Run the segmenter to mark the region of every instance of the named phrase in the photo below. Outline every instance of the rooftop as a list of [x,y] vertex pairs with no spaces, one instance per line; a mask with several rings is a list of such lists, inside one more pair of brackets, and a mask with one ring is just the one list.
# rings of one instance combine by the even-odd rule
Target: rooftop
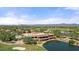
[[52,34],[41,33],[35,32],[31,32],[33,33],[24,33],[21,35],[28,36],[43,36],[50,35]]

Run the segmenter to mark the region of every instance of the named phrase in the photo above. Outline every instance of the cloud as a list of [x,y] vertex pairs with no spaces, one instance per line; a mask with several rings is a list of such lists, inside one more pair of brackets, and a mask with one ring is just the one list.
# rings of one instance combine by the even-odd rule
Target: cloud
[[44,19],[38,20],[33,23],[31,22],[33,24],[52,24],[63,23],[63,19],[51,18],[47,18],[49,19]]
[[71,10],[75,12],[75,14],[79,14],[79,7],[67,7],[64,9],[69,10]]
[[50,24],[63,23],[63,20],[65,23],[65,20],[63,19],[50,18],[46,19],[39,19],[41,20],[37,19],[33,20],[22,18],[10,17],[4,17],[0,18],[0,25],[3,25],[1,24],[6,25],[13,25],[26,24]]
[[79,17],[73,17],[69,19],[64,18],[50,17],[46,19],[39,19],[35,18],[37,19],[32,19],[32,17],[27,15],[19,15],[19,17],[16,16],[18,15],[14,14],[16,13],[10,12],[6,14],[5,17],[0,17],[0,25],[13,25],[26,24],[56,24],[65,23],[70,24],[75,23],[79,24]]
[[79,11],[79,7],[65,7],[65,9],[70,10],[74,10]]
[[29,21],[24,19],[22,19],[26,17],[22,15],[22,16],[21,18],[21,14],[19,18],[17,16],[14,12],[8,12],[7,15],[6,13],[4,17],[0,17],[0,25],[12,25],[25,24],[29,22]]
[[79,24],[79,17],[75,17],[70,19],[60,18],[51,18],[38,20],[30,21],[30,24],[59,24],[63,23],[70,24],[76,24],[74,23]]
[[51,18],[38,20],[32,20],[26,19],[22,19],[10,17],[8,17],[2,18],[4,17],[0,18],[0,25],[3,25],[1,24],[6,25],[13,25],[26,24],[56,24],[65,23],[69,24],[74,23],[78,23],[79,25],[79,18],[66,19],[62,19],[61,17],[61,19],[57,18]]
[[29,21],[27,21],[23,19],[14,18],[10,17],[6,17],[4,18],[0,18],[0,25],[3,25],[1,24],[6,25],[13,25],[24,24],[28,22]]

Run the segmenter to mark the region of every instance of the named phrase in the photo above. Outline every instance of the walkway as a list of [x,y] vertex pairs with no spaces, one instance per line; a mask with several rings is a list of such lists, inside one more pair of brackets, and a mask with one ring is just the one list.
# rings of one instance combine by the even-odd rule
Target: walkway
[[0,41],[1,44],[10,45],[20,45],[24,44],[23,41],[24,40],[19,40],[13,43],[8,42],[4,42]]
[[68,40],[72,40],[68,37],[64,38],[56,38],[56,40],[68,43],[70,41]]

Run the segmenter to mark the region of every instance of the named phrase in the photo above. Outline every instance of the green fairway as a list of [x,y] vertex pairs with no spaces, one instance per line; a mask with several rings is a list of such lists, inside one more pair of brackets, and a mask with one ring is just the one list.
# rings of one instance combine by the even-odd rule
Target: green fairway
[[15,46],[9,45],[0,44],[0,51],[13,51],[12,48],[13,47]]
[[46,49],[42,47],[40,47],[36,45],[24,45],[25,48],[26,46],[26,50],[29,51],[46,51]]
[[[44,49],[43,47],[40,47],[36,45],[30,45],[30,44],[23,45],[21,47],[25,47],[26,48],[26,51],[46,51],[46,49]],[[13,47],[18,47],[13,45],[4,45],[4,44],[0,44],[0,51],[17,51],[17,50],[14,50],[12,49]],[[19,47],[20,47],[20,46]]]

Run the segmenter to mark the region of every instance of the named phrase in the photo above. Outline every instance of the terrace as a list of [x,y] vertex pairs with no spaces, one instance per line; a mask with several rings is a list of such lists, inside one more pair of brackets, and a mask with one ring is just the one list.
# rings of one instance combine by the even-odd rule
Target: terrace
[[27,37],[30,36],[36,40],[42,40],[40,41],[47,40],[54,39],[56,37],[52,34],[49,34],[37,32],[33,32],[29,33],[23,33],[22,35]]

